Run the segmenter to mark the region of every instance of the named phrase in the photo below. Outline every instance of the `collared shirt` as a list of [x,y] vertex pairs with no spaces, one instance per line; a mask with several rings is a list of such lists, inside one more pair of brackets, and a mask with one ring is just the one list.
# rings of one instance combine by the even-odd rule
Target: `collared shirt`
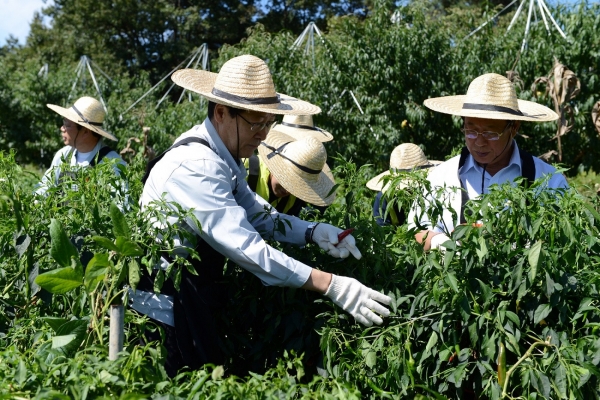
[[[49,169],[44,174],[40,182],[36,187],[35,194],[41,195],[45,195],[48,189],[52,186],[58,185],[61,172],[61,166],[65,163],[73,167],[88,167],[90,163],[102,147],[106,146],[103,139],[100,139],[93,149],[89,152],[83,153],[83,158],[79,152],[71,146],[66,146],[60,149],[55,155]],[[117,152],[111,151],[102,159],[118,159],[121,164],[126,165]],[[114,171],[118,175],[119,173],[118,168]]]
[[[283,242],[301,245],[306,244],[304,236],[309,223],[298,218],[281,214],[269,206],[267,202],[251,191],[245,180],[246,172],[243,164],[233,158],[208,118],[202,123],[179,137],[175,142],[191,136],[205,139],[209,144],[210,148],[199,143],[191,143],[171,150],[156,164],[146,183],[140,200],[142,207],[147,207],[152,201],[164,198],[165,202],[177,203],[185,210],[192,210],[201,227],[190,220],[181,223],[181,228],[195,233],[214,249],[240,266],[253,273],[266,285],[300,287],[309,279],[312,268],[269,246],[261,235]],[[172,297],[163,295],[154,295],[138,290],[137,293],[130,292],[133,308],[167,324],[173,325],[172,310]],[[275,229],[277,217],[290,221],[291,229],[286,225],[285,235]],[[185,247],[191,247],[187,241],[175,240],[178,253],[185,254]],[[177,223],[177,218],[168,216],[169,223]],[[259,212],[267,217],[253,218]]]
[[[482,175],[483,177],[483,193],[488,193],[489,187],[495,184],[500,185],[507,182],[511,182],[522,176],[522,170],[520,153],[516,141],[513,141],[514,148],[508,165],[492,176],[479,165],[469,153],[466,159],[464,165],[458,170],[460,155],[456,156],[432,169],[428,176],[433,189],[445,187],[444,192],[449,198],[449,204],[456,212],[457,216],[460,216],[461,208],[461,184],[466,189],[469,199],[475,199],[482,194]],[[568,184],[563,174],[557,173],[555,168],[534,156],[535,180],[551,174],[547,185],[547,189],[568,188]],[[453,219],[451,210],[445,209],[442,220],[434,224],[429,219],[425,212],[420,221],[421,225],[426,226],[431,230],[438,232],[449,233],[453,231],[458,222]],[[410,213],[408,221],[410,228],[416,227],[415,218],[421,211],[414,206]]]

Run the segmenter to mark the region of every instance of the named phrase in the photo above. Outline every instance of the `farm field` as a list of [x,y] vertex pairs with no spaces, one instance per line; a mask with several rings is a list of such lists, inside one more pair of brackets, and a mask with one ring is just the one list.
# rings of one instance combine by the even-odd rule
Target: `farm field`
[[[173,229],[160,244],[153,240],[157,230],[150,222],[164,204],[141,212],[138,204],[148,155],[167,149],[176,137],[206,118],[206,104],[195,94],[172,93],[157,105],[170,86],[169,81],[130,107],[200,43],[173,51],[170,66],[143,67],[124,61],[122,54],[100,40],[86,42],[83,50],[72,37],[63,44],[74,53],[65,55],[52,45],[53,28],[34,30],[32,38],[47,38],[19,46],[0,47],[0,398],[36,399],[107,398],[132,399],[276,398],[589,399],[600,398],[600,222],[599,131],[597,103],[600,99],[600,6],[596,3],[552,8],[569,40],[547,33],[541,20],[530,28],[527,50],[520,53],[526,21],[518,20],[510,34],[504,34],[515,10],[499,17],[467,41],[461,39],[499,10],[481,5],[438,8],[419,0],[397,8],[392,2],[375,1],[366,15],[330,15],[312,47],[291,49],[297,34],[290,31],[270,31],[268,23],[252,25],[239,43],[224,43],[210,50],[210,69],[216,72],[225,61],[239,54],[253,54],[267,61],[279,91],[311,101],[324,110],[314,121],[336,137],[326,146],[338,185],[336,201],[323,213],[305,217],[345,228],[352,227],[363,259],[331,259],[314,244],[301,249],[269,243],[298,260],[334,274],[350,276],[392,297],[391,314],[381,326],[363,327],[325,297],[307,291],[265,286],[255,276],[231,263],[224,265],[228,313],[221,316],[220,344],[227,357],[224,365],[210,365],[169,378],[164,369],[165,349],[158,342],[144,343],[140,337],[157,329],[150,319],[126,307],[124,350],[115,361],[109,360],[109,309],[125,301],[125,295],[172,245]],[[421,104],[429,97],[463,93],[471,80],[484,72],[515,72],[518,97],[556,108],[548,82],[557,61],[576,77],[580,88],[560,105],[566,123],[524,124],[517,139],[519,145],[562,166],[572,188],[558,194],[539,190],[542,180],[529,187],[504,185],[467,205],[473,213],[452,234],[461,244],[444,252],[424,252],[406,225],[379,227],[372,216],[373,193],[364,184],[389,166],[389,153],[399,142],[419,144],[430,159],[445,160],[462,148],[461,119],[431,112]],[[109,162],[81,172],[68,183],[78,190],[52,189],[47,197],[34,196],[33,189],[60,146],[59,121],[45,104],[65,104],[67,99],[99,93],[89,78],[73,84],[76,65],[84,51],[105,74],[97,73],[97,85],[109,110],[107,122],[128,165],[120,171],[125,187]],[[400,208],[408,209],[416,197],[407,191],[390,191],[389,196]],[[411,173],[418,194],[432,191],[423,171]],[[178,259],[166,273],[178,278],[187,262]],[[449,206],[439,201],[429,208],[434,215]],[[47,75],[38,74],[43,62],[50,65]],[[160,275],[154,286],[159,287],[166,276]],[[555,137],[562,125],[559,145]]]

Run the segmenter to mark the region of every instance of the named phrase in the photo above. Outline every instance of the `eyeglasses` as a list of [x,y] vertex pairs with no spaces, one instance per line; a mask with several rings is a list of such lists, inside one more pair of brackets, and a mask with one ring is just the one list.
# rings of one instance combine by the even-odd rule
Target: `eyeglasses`
[[245,119],[242,115],[238,114],[236,115],[240,117],[240,118],[250,125],[250,130],[253,132],[259,132],[265,129],[270,130],[277,122],[277,120],[270,121],[263,123],[253,123]]
[[471,129],[462,128],[461,130],[467,138],[472,139],[477,139],[478,135],[482,135],[483,138],[489,141],[495,141],[499,140],[501,136],[505,133],[508,128],[512,127],[514,121],[508,121],[503,131],[499,133],[491,131],[478,132],[478,131]]

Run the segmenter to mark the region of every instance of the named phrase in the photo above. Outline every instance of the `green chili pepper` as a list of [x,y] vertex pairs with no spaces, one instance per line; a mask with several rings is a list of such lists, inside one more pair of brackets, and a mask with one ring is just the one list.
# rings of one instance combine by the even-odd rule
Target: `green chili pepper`
[[502,388],[505,382],[506,374],[506,351],[504,343],[501,340],[499,343],[499,349],[497,365],[498,383]]
[[550,246],[551,248],[554,246],[555,236],[556,226],[556,222],[553,222],[550,232]]

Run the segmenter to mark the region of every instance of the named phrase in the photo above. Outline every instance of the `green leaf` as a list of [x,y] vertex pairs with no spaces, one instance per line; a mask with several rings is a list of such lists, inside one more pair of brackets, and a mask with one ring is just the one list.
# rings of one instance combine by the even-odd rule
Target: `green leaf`
[[375,351],[369,351],[366,356],[365,359],[366,365],[371,368],[372,368],[376,365],[377,361],[377,355]]
[[103,281],[108,269],[110,266],[109,255],[105,253],[101,254],[96,254],[90,261],[87,266],[84,281],[88,294],[95,290],[99,282]]
[[476,252],[481,262],[484,258],[488,253],[488,251],[485,240],[483,237],[479,237],[478,241],[480,246],[477,250],[476,248]]
[[124,215],[114,203],[111,203],[110,210],[110,216],[112,221],[113,227],[113,234],[117,237],[122,236],[120,237],[128,238],[132,235],[126,221]]
[[52,348],[60,348],[67,355],[75,352],[79,347],[85,338],[89,321],[85,319],[79,320],[71,320],[61,326],[60,327],[57,332],[57,336],[52,338]]
[[67,322],[68,322],[68,320],[64,318],[52,317],[42,317],[42,320],[48,324],[54,331],[56,333],[60,327],[61,326]]
[[537,272],[538,265],[540,260],[540,254],[542,245],[542,241],[537,241],[529,250],[528,257],[528,261],[530,266],[529,277],[530,282],[534,282]]
[[557,391],[560,398],[567,398],[567,383],[566,370],[561,361],[557,366],[557,367],[554,371],[554,383]]
[[51,293],[58,294],[64,294],[82,285],[83,277],[81,273],[70,267],[61,268],[38,275],[35,281],[37,284]]
[[118,250],[117,246],[109,239],[104,237],[98,236],[93,236],[92,239],[93,240],[99,245],[105,249],[117,252]]
[[447,284],[454,290],[454,292],[458,293],[459,290],[458,285],[457,279],[454,273],[449,272],[445,274],[445,278],[444,279]]
[[492,296],[492,291],[490,287],[479,279],[476,280],[480,283],[479,284],[481,289],[482,296],[484,301],[484,307],[491,300]]
[[432,348],[436,345],[438,340],[438,336],[436,332],[432,331],[431,335],[421,358],[421,363],[422,365],[423,361],[427,359],[431,353]]
[[537,308],[534,313],[534,324],[537,324],[544,319],[549,315],[552,309],[550,305],[551,304],[542,304],[537,307]]
[[70,267],[72,264],[71,259],[75,258],[79,264],[79,255],[77,250],[73,244],[70,241],[60,223],[55,219],[51,219],[50,229],[51,245],[50,254],[59,265],[63,267]]
[[27,373],[28,371],[24,361],[21,359],[19,363],[15,372],[15,377],[19,386],[21,386],[26,382],[27,378]]
[[137,243],[123,237],[119,236],[116,240],[116,244],[117,250],[120,255],[125,257],[130,256],[140,256],[144,255],[144,253]]
[[140,271],[140,267],[138,263],[135,259],[131,259],[128,266],[128,276],[129,284],[134,291],[137,289],[137,285],[139,284],[141,275]]

